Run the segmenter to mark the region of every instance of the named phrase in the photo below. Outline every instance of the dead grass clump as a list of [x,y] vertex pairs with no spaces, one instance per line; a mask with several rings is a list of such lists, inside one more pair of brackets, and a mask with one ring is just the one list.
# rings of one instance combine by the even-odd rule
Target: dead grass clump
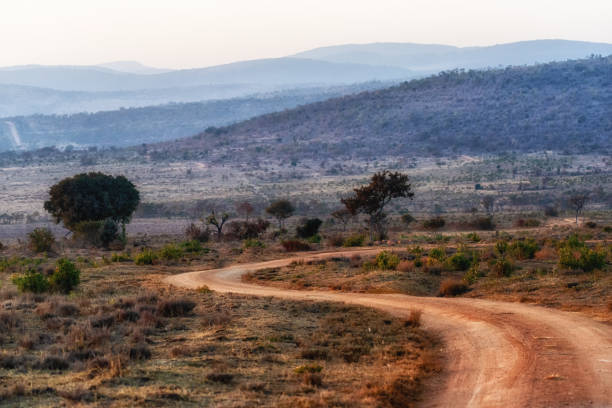
[[228,384],[232,382],[234,378],[234,374],[224,373],[211,373],[206,376],[207,380],[217,383]]
[[12,312],[0,312],[0,332],[9,332],[16,328],[20,326],[21,324],[20,316],[16,313],[11,311]]
[[409,315],[406,321],[405,322],[405,326],[408,327],[420,327],[421,323],[422,310],[414,309],[412,310],[411,310]]
[[101,327],[95,328],[89,322],[87,323],[76,324],[72,326],[63,338],[63,342],[68,350],[85,350],[101,346],[110,340],[110,331],[108,327]]
[[97,328],[108,328],[112,326],[115,322],[115,316],[111,314],[101,314],[90,318],[90,322],[92,327]]
[[38,305],[35,311],[42,319],[49,319],[58,316],[65,317],[76,316],[80,314],[80,309],[75,303],[59,302],[56,300],[52,300],[45,302]]
[[230,313],[221,311],[217,311],[211,312],[205,314],[202,318],[202,324],[204,327],[208,327],[224,325],[231,321],[231,317]]
[[94,395],[89,389],[77,387],[72,389],[58,391],[58,395],[63,398],[67,399],[73,403],[84,402],[92,402],[94,399]]
[[27,359],[23,356],[18,356],[6,354],[0,354],[0,368],[7,369],[14,369],[19,367],[23,367],[27,364]]
[[463,282],[459,280],[451,279],[450,278],[442,281],[439,290],[439,295],[444,297],[451,296],[456,296],[464,293],[468,291],[469,287]]
[[58,356],[48,356],[41,361],[35,365],[35,368],[43,370],[58,371],[63,371],[69,369],[70,363],[66,359]]
[[415,265],[413,261],[401,261],[398,266],[398,271],[403,272],[410,272],[414,271],[415,267]]
[[555,249],[550,247],[544,247],[538,251],[534,253],[534,259],[539,260],[551,260],[556,259],[557,255]]
[[310,245],[304,242],[297,240],[288,240],[281,243],[286,252],[288,252],[309,251],[311,249]]
[[139,344],[130,348],[129,353],[130,360],[147,360],[151,358],[152,354],[150,350],[147,346],[143,344]]
[[20,347],[26,350],[31,350],[35,348],[35,347],[38,343],[38,336],[36,336],[31,334],[27,334],[25,335],[20,337],[18,343]]
[[333,234],[335,235],[328,236],[326,241],[328,246],[335,247],[339,247],[343,245],[345,238],[341,235],[337,234]]
[[381,407],[411,407],[418,399],[422,389],[422,385],[420,381],[409,376],[401,375],[380,387],[375,387],[370,390],[370,394],[374,396],[379,402]]
[[361,255],[355,254],[351,256],[349,260],[350,266],[354,268],[360,268],[362,265],[363,264]]
[[157,310],[159,315],[166,317],[179,317],[188,315],[196,306],[195,302],[187,299],[179,299],[175,300],[169,300],[161,302],[158,306]]
[[300,358],[311,360],[325,360],[329,359],[329,355],[327,349],[320,347],[313,347],[302,350],[300,354]]
[[137,312],[133,310],[124,310],[122,309],[117,312],[116,316],[118,321],[121,322],[135,322],[139,320],[141,315]]

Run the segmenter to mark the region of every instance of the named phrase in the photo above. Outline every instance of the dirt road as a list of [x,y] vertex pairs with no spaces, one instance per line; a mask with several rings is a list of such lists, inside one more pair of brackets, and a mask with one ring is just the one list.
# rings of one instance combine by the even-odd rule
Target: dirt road
[[259,286],[242,282],[240,278],[243,273],[264,268],[283,266],[300,259],[309,260],[376,252],[381,249],[362,250],[312,254],[279,260],[230,266],[226,268],[175,275],[165,280],[172,285],[189,288],[196,288],[206,285],[215,291],[311,300],[338,301],[369,306],[384,310],[399,316],[405,316],[413,309],[422,309],[424,328],[440,333],[444,341],[446,365],[444,374],[426,395],[422,407],[612,407],[612,326],[602,324],[580,315],[516,303],[508,303],[471,299],[458,299],[415,297],[397,294],[377,294],[345,293],[330,291],[298,291]]

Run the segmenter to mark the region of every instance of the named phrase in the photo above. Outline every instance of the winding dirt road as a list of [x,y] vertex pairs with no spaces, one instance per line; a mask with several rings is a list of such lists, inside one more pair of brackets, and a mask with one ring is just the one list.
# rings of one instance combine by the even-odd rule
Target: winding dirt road
[[576,314],[521,304],[459,298],[455,299],[418,297],[396,294],[373,294],[287,290],[244,283],[240,277],[246,272],[264,268],[285,266],[296,260],[306,260],[374,253],[381,249],[359,249],[361,250],[320,253],[271,261],[236,265],[226,268],[186,273],[169,277],[165,280],[172,285],[188,288],[197,288],[205,285],[216,291],[305,300],[338,301],[374,307],[399,316],[407,316],[412,309],[422,309],[424,327],[439,334],[444,339],[446,364],[445,373],[427,394],[422,407],[612,407],[612,327]]

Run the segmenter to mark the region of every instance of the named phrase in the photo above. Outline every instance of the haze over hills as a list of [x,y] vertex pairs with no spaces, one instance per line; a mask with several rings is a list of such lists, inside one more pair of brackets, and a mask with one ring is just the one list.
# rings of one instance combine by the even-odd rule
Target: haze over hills
[[222,161],[247,162],[273,158],[280,160],[339,160],[426,156],[540,151],[547,150],[578,153],[593,152],[603,153],[612,151],[612,57],[599,58],[486,71],[448,72],[385,89],[341,97],[255,118],[220,129],[212,129],[192,138],[162,144],[151,148],[168,156]]
[[593,55],[602,55],[606,56],[612,54],[612,44],[561,40],[534,40],[489,46],[477,47],[460,47],[432,44],[390,43],[355,44],[322,47],[296,54],[293,57],[306,58],[339,63],[349,63],[391,66],[409,69],[414,71],[431,72],[460,68],[467,69],[473,69],[514,65],[525,65],[583,58]]
[[333,86],[372,81],[400,81],[424,76],[444,70],[458,68],[482,68],[581,58],[594,54],[612,55],[612,44],[608,44],[555,40],[539,40],[484,47],[471,47],[461,48],[443,45],[384,43],[340,46],[319,48],[283,58],[254,60],[197,69],[169,70],[147,67],[134,61],[123,61],[100,64],[95,66],[24,66],[0,68],[0,117],[20,115],[89,112],[161,104],[171,102],[193,102],[224,98],[246,97],[254,94],[309,87]]

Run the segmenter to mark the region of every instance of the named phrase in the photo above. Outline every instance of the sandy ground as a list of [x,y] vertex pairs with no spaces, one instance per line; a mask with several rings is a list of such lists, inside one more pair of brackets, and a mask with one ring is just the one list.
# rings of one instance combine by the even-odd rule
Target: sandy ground
[[226,268],[186,273],[172,276],[166,279],[169,284],[189,288],[197,288],[205,285],[217,291],[296,299],[338,301],[369,306],[384,310],[399,316],[407,316],[413,308],[422,310],[424,327],[439,334],[445,343],[446,373],[435,381],[425,395],[423,407],[612,407],[612,327],[577,314],[521,304],[471,299],[428,298],[394,294],[343,293],[330,291],[298,291],[259,286],[242,282],[241,274],[259,269],[285,266],[294,261],[372,253],[381,250],[377,248],[355,250],[310,254],[271,261],[236,265]]

